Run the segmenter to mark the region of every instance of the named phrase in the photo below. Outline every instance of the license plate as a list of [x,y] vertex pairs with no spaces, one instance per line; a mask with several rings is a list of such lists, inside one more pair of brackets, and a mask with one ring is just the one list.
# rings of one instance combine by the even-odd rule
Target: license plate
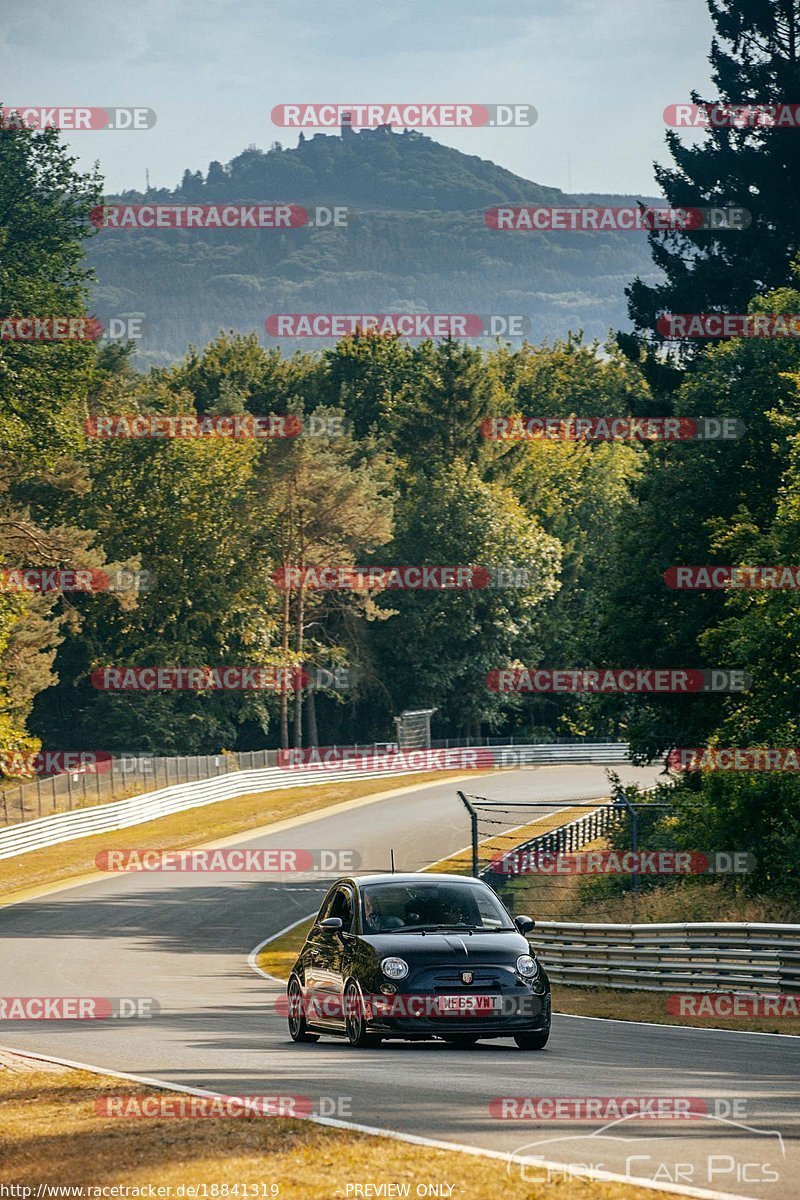
[[500,998],[489,995],[457,994],[457,995],[437,996],[437,1008],[440,1015],[483,1015],[492,1013],[500,1008]]

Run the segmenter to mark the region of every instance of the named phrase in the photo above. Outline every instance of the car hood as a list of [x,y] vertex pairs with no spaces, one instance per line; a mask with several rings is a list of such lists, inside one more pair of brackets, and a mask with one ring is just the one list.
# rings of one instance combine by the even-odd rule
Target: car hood
[[418,963],[423,960],[461,959],[475,961],[515,961],[519,955],[532,952],[527,939],[519,932],[493,933],[472,933],[453,931],[430,933],[410,933],[398,931],[378,934],[361,935],[361,941],[373,948],[378,957],[395,956],[409,958]]

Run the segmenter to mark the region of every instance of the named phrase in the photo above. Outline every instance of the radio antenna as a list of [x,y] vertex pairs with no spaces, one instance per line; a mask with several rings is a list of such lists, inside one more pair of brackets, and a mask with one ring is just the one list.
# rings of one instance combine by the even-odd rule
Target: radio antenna
[[392,847],[390,850],[391,868],[391,872],[392,876],[395,872],[394,851]]

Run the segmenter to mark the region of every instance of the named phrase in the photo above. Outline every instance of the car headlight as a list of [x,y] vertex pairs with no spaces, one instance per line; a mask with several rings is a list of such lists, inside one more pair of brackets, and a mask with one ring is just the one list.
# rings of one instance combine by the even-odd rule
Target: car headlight
[[538,973],[538,964],[535,958],[528,954],[523,954],[518,957],[516,964],[517,973],[524,978],[534,978]]
[[381,961],[381,970],[389,979],[398,980],[405,978],[409,971],[409,967],[406,961],[398,957],[387,957]]

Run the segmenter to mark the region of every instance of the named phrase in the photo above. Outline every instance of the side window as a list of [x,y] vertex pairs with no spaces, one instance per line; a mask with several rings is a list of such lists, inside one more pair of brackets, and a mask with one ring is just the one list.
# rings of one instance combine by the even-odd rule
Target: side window
[[327,915],[333,917],[339,917],[343,923],[343,929],[347,931],[351,930],[353,915],[353,903],[350,891],[346,888],[341,888],[336,891],[330,911]]
[[332,908],[338,892],[333,888],[326,897],[320,909],[314,925],[318,927],[321,921],[332,915],[340,915],[337,913],[332,913]]

